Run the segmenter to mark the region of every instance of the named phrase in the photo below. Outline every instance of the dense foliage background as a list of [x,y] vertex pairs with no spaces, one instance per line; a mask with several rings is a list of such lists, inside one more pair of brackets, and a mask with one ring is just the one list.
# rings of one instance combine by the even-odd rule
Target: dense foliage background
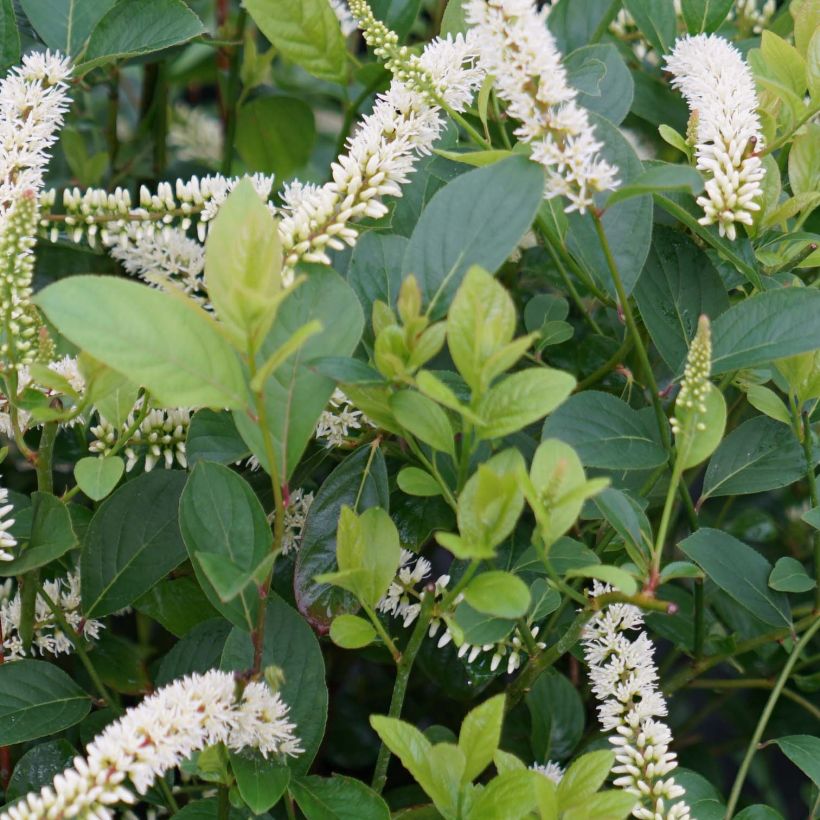
[[[7,804],[49,783],[102,728],[152,691],[186,675],[220,668],[267,680],[286,702],[305,752],[286,761],[214,747],[193,756],[142,797],[137,816],[365,818],[625,817],[631,804],[591,802],[612,762],[605,754],[553,808],[522,795],[521,763],[496,752],[496,746],[525,764],[561,764],[610,746],[600,728],[580,640],[585,622],[609,603],[638,604],[645,615],[692,818],[820,817],[820,726],[817,622],[820,520],[815,474],[820,386],[820,210],[820,4],[650,0],[557,0],[547,18],[567,75],[621,186],[580,213],[561,198],[543,199],[545,179],[491,81],[479,77],[463,113],[445,109],[434,150],[414,156],[406,183],[384,193],[385,209],[357,212],[353,236],[306,249],[276,235],[301,202],[290,181],[322,185],[343,172],[332,164],[392,78],[404,59],[368,49],[344,5],[315,0],[0,0],[0,63],[8,70],[32,50],[54,49],[72,57],[71,105],[52,157],[41,207],[34,279],[41,345],[24,384],[17,363],[4,358],[2,484],[9,492],[13,560],[0,564],[4,663],[0,667],[0,784]],[[765,174],[757,212],[732,235],[699,221],[705,173],[693,170],[696,124],[663,63],[682,34],[724,35],[746,56],[757,84]],[[447,774],[453,746],[435,750],[445,786],[407,763],[412,754],[373,715],[400,717],[435,743],[454,743],[469,710],[504,693],[463,744],[490,749],[471,777]],[[371,8],[415,54],[436,36],[466,34],[465,5],[456,0],[372,0]],[[690,428],[676,396],[700,315],[711,319],[712,399]],[[192,187],[191,178],[259,176],[228,193],[224,180]],[[597,604],[587,593],[594,579],[620,590]],[[84,350],[78,364],[48,367]],[[459,794],[452,812],[439,789]],[[107,199],[86,189],[129,191]]]

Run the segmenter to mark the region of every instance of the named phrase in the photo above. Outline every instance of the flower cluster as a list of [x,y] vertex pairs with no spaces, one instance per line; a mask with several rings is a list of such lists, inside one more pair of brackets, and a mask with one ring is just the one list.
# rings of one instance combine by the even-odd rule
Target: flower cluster
[[758,0],[736,0],[729,14],[729,19],[734,19],[742,32],[751,32],[759,35],[767,25],[777,9],[776,0],[765,0],[761,6]]
[[[702,315],[699,320],[697,331],[690,346],[684,370],[684,375],[676,401],[676,407],[688,412],[695,416],[705,414],[707,410],[705,401],[713,386],[710,380],[712,351],[711,344],[711,329],[708,317]],[[674,435],[679,435],[683,429],[680,419],[673,417],[670,422]],[[705,422],[696,420],[695,427],[697,431],[705,431]]]
[[114,820],[113,806],[120,803],[133,804],[136,798],[127,781],[143,796],[155,781],[196,751],[217,743],[223,743],[233,750],[256,748],[265,756],[270,754],[296,756],[303,751],[294,724],[288,720],[289,706],[263,682],[250,682],[238,697],[236,679],[229,673],[213,670],[202,674],[192,674],[160,689],[107,728],[87,746],[85,757],[76,757],[71,768],[56,776],[52,784],[9,807],[0,815],[0,820],[39,820],[63,817],[93,817],[99,820]]
[[330,399],[328,406],[322,413],[316,425],[314,435],[317,440],[324,440],[327,447],[338,447],[343,445],[350,434],[351,430],[360,430],[363,424],[372,424],[367,417],[353,405],[341,389],[336,388]]
[[700,34],[679,39],[666,63],[666,68],[673,74],[672,85],[679,89],[688,103],[693,119],[697,166],[706,176],[705,193],[696,200],[705,212],[699,222],[704,225],[718,224],[720,235],[734,240],[737,234],[736,223],[752,225],[754,212],[760,210],[761,185],[765,172],[760,155],[763,145],[754,77],[742,54],[721,36]]
[[[416,588],[430,576],[431,565],[428,560],[404,548],[401,553],[401,562],[397,575],[376,607],[378,611],[402,620],[403,628],[408,628],[417,618],[421,610],[421,601],[425,595],[432,594],[436,600],[428,630],[428,637],[432,639],[438,635],[437,648],[442,648],[453,641],[453,633],[447,624],[448,620],[454,616],[455,609],[464,597],[458,594],[445,612],[438,604],[447,592],[451,577],[446,574],[439,576],[430,589],[419,592]],[[459,645],[458,658],[466,658],[467,663],[472,663],[483,653],[491,653],[490,670],[494,672],[505,658],[508,675],[520,667],[525,650],[523,638],[517,626],[509,637],[500,641],[481,645],[474,645],[464,641]],[[539,626],[532,626],[529,631],[533,637],[538,637]],[[544,649],[546,644],[537,642],[538,649]],[[442,624],[445,629],[439,634]]]
[[[31,655],[57,655],[73,653],[74,645],[62,629],[45,597],[38,592],[35,605],[34,632],[30,653],[25,650],[20,633],[21,611],[22,603],[19,590],[11,597],[10,588],[5,590],[0,608],[0,626],[3,638],[2,647],[5,660],[16,660]],[[73,630],[89,640],[96,640],[104,626],[100,621],[84,618],[81,610],[80,587],[80,577],[78,572],[73,572],[64,577],[43,583],[43,590],[53,604],[60,609],[63,617]]]
[[[346,245],[354,245],[359,232],[349,223],[362,217],[381,218],[389,210],[382,200],[385,196],[401,197],[401,188],[409,179],[420,156],[429,154],[444,125],[441,102],[458,112],[465,109],[481,81],[482,74],[473,65],[474,53],[463,37],[437,39],[427,45],[420,56],[411,55],[404,49],[393,48],[397,41],[396,35],[377,21],[364,0],[352,0],[350,7],[369,43],[390,42],[391,46],[388,67],[397,75],[387,92],[378,96],[372,112],[364,118],[346,144],[347,151],[331,165],[332,180],[321,187],[295,182],[285,187],[280,233],[284,248],[286,265],[291,268],[300,260],[329,264],[328,250],[340,250]],[[384,50],[377,44],[376,55],[381,56]]]
[[176,461],[183,468],[187,467],[186,448],[187,431],[190,424],[191,411],[183,408],[169,409],[150,409],[142,420],[137,423],[142,411],[142,399],[139,399],[119,430],[101,415],[97,424],[91,427],[91,433],[96,437],[89,446],[89,452],[107,455],[122,443],[121,439],[125,436],[124,451],[127,458],[126,471],[131,471],[144,454],[144,470],[149,473],[157,463],[162,463],[166,469],[171,469]]
[[295,552],[299,549],[308,512],[314,499],[313,492],[306,493],[300,488],[291,493],[285,510],[284,521],[284,532],[282,544],[282,552],[286,555],[291,552]]
[[211,167],[219,166],[222,160],[224,141],[222,126],[218,119],[208,114],[200,108],[178,103],[174,108],[173,119],[168,132],[168,143],[175,151],[177,159],[184,161],[200,162]]
[[7,518],[8,514],[13,511],[13,505],[8,502],[8,489],[4,487],[0,487],[0,561],[14,561],[15,555],[9,550],[13,550],[17,545],[17,539],[7,530],[15,524],[15,519],[11,518]]
[[594,205],[594,193],[617,187],[617,169],[597,155],[603,145],[596,139],[586,111],[575,102],[577,92],[568,83],[560,52],[553,36],[546,26],[547,7],[539,12],[533,0],[469,0],[465,7],[481,68],[494,77],[497,94],[506,102],[508,114],[520,123],[515,133],[522,141],[531,145],[533,159],[547,169],[546,198],[565,196],[569,201],[568,211],[576,210],[582,213]]
[[[582,641],[594,694],[599,701],[598,714],[603,730],[616,732],[610,739],[616,751],[615,785],[637,796],[641,802],[633,811],[633,816],[642,820],[690,820],[689,806],[678,799],[685,794],[684,789],[668,776],[677,766],[675,753],[669,751],[672,738],[669,727],[657,718],[667,714],[666,702],[658,687],[658,675],[654,660],[654,647],[648,635],[643,631],[633,640],[625,634],[641,628],[643,619],[639,608],[624,604],[611,604],[591,618],[585,630]],[[602,594],[610,589],[595,581],[592,595]]]

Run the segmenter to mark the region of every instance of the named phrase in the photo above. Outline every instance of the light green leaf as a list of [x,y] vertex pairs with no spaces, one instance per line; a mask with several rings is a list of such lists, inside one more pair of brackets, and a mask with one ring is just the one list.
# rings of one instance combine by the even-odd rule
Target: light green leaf
[[76,464],[74,470],[76,481],[82,492],[94,501],[99,501],[106,497],[115,487],[124,473],[125,466],[121,458],[117,456],[105,457],[92,457],[81,458]]
[[479,612],[502,618],[513,619],[521,617],[527,613],[531,601],[529,589],[521,579],[511,573],[502,571],[487,571],[476,576],[464,590],[464,598],[470,606]]
[[538,774],[526,770],[522,771],[512,771],[500,774],[489,782],[478,794],[474,800],[468,814],[466,814],[466,820],[519,820],[523,817],[527,817],[536,804],[536,796],[533,781]]
[[333,619],[330,629],[330,638],[338,646],[345,649],[359,649],[369,645],[377,639],[377,634],[371,623],[363,618],[349,614],[342,614]]
[[772,390],[762,385],[752,384],[746,390],[747,399],[751,405],[770,418],[788,425],[791,424],[791,416],[788,409],[782,399]]
[[463,783],[469,783],[476,779],[492,761],[499,745],[504,716],[505,695],[501,694],[491,698],[470,711],[463,720],[459,735],[458,745],[465,757],[466,765],[463,777]]
[[792,192],[796,195],[817,193],[817,182],[820,176],[820,124],[808,123],[805,127],[805,131],[794,138],[789,154],[788,166],[789,172],[789,181],[792,187]]
[[621,568],[609,565],[593,565],[569,570],[565,574],[567,578],[577,577],[586,578],[593,578],[613,586],[626,595],[635,595],[638,591],[638,584],[634,577]]
[[345,56],[346,47],[337,18],[326,0],[243,0],[243,5],[261,31],[285,59],[297,64],[318,78],[332,82],[342,82],[345,78],[346,61]]
[[447,415],[434,401],[421,393],[411,390],[403,390],[393,394],[390,398],[390,408],[399,424],[421,441],[439,451],[455,457],[455,433]]
[[[692,432],[681,436],[689,441],[681,442],[680,456],[682,469],[687,469],[699,464],[711,455],[721,443],[725,429],[727,418],[727,409],[724,397],[716,386],[712,386],[704,401],[706,413],[700,413],[697,407],[675,407],[676,417],[684,430],[689,424],[693,427]],[[694,416],[695,425],[700,424],[706,429],[699,430],[689,421]]]
[[405,467],[399,473],[397,477],[397,484],[402,491],[410,495],[424,497],[430,497],[442,495],[442,489],[434,477],[427,472],[419,468],[413,467]]
[[181,0],[128,0],[128,2],[114,4],[94,27],[90,35],[87,48],[83,55],[85,61],[76,70],[82,72],[109,61],[151,53],[184,43],[202,34],[206,29],[197,15]]
[[192,302],[186,303],[170,295],[134,282],[112,277],[81,275],[64,278],[37,294],[35,301],[62,334],[96,358],[136,382],[145,386],[162,405],[169,407],[209,406],[231,408],[244,408],[248,401],[237,355],[217,330],[212,319]]
[[510,375],[492,387],[478,405],[478,414],[485,422],[476,430],[480,439],[500,438],[522,429],[542,418],[556,408],[570,395],[576,384],[574,377],[565,372],[548,368],[530,368]]
[[761,52],[766,65],[767,74],[775,79],[799,97],[803,95],[806,89],[806,62],[795,47],[769,29],[765,29],[761,36]]
[[236,778],[236,784],[242,798],[248,807],[257,815],[261,815],[278,803],[287,788],[291,775],[290,769],[272,758],[266,759],[256,750],[247,749],[240,752],[229,750],[231,769]]
[[614,762],[614,754],[608,750],[601,750],[588,753],[576,759],[567,770],[558,786],[558,801],[562,810],[572,805],[577,804],[595,794],[606,779]]
[[770,591],[768,581],[772,568],[768,561],[758,552],[727,533],[711,528],[702,528],[678,544],[681,551],[702,568],[709,578],[738,603],[765,623],[779,627],[791,625],[791,615],[788,600],[783,593]]
[[801,563],[792,557],[781,557],[777,561],[769,577],[768,583],[771,588],[781,592],[794,593],[801,593],[806,592],[816,587],[816,581],[809,576]]

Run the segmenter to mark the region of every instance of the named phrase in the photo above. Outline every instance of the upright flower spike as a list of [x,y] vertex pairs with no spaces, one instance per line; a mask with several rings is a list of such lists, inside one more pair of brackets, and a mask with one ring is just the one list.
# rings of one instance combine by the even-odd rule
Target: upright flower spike
[[594,193],[617,187],[617,169],[597,155],[603,145],[596,139],[585,109],[575,103],[577,92],[568,83],[560,52],[546,24],[547,6],[539,12],[533,0],[469,0],[466,5],[467,20],[473,26],[470,36],[479,54],[479,65],[494,78],[497,94],[506,102],[508,114],[520,123],[514,134],[532,147],[532,159],[547,169],[546,198],[565,196],[569,201],[568,211],[576,210],[582,213],[594,205]]
[[[699,319],[698,328],[690,347],[685,366],[684,375],[675,404],[677,415],[670,420],[673,432],[677,438],[686,433],[692,434],[704,431],[706,426],[702,418],[707,412],[706,400],[710,392],[714,389],[710,380],[712,351],[710,322],[707,316],[703,315]],[[687,431],[684,418],[693,420],[694,429]]]
[[297,756],[303,751],[293,723],[288,720],[289,706],[263,682],[250,682],[237,698],[234,675],[214,670],[182,678],[156,692],[109,726],[86,747],[86,757],[75,757],[73,766],[55,777],[52,784],[12,805],[0,814],[0,820],[43,820],[47,818],[94,818],[98,820],[113,820],[115,804],[137,802],[131,787],[143,796],[155,781],[195,752],[221,742],[234,751],[254,747],[264,755]]
[[17,545],[17,539],[7,530],[15,524],[15,519],[6,517],[13,509],[13,505],[8,503],[8,489],[4,487],[0,487],[0,561],[13,561],[16,555],[12,552]]
[[717,35],[700,34],[679,39],[666,62],[666,68],[673,74],[672,85],[680,90],[689,105],[694,125],[697,168],[706,175],[705,193],[696,200],[705,212],[699,223],[704,225],[718,224],[720,235],[733,240],[737,237],[736,222],[751,226],[754,212],[760,210],[761,184],[766,172],[759,155],[763,145],[760,120],[757,112],[758,101],[752,72],[739,51],[725,39]]
[[[625,634],[640,629],[644,621],[639,609],[627,604],[610,604],[591,619],[586,628],[582,640],[593,692],[599,701],[598,714],[603,730],[616,732],[609,740],[615,748],[616,766],[612,769],[618,776],[613,783],[639,798],[640,802],[631,815],[642,820],[690,820],[689,806],[679,799],[686,793],[670,774],[677,766],[676,755],[668,750],[673,739],[669,727],[657,718],[667,715],[666,701],[658,688],[658,675],[654,660],[654,647],[646,632],[641,631],[633,640]],[[593,596],[609,591],[608,587],[595,582]]]

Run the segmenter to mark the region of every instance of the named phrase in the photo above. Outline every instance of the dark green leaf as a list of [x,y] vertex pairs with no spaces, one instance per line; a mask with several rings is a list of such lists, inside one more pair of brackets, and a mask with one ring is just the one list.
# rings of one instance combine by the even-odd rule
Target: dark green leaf
[[702,528],[678,544],[681,551],[702,568],[709,578],[738,603],[765,623],[779,627],[791,625],[790,607],[786,596],[769,588],[768,581],[772,568],[768,561],[752,548],[726,533],[712,528]]
[[623,470],[649,469],[663,464],[667,458],[665,450],[655,439],[654,423],[650,429],[639,413],[617,397],[597,391],[585,391],[572,396],[545,421],[541,439],[557,438],[572,446],[578,453],[585,466]]
[[401,39],[409,33],[418,14],[421,4],[421,0],[373,0],[370,4],[376,17],[382,20],[387,26],[398,34]]
[[299,98],[282,96],[265,96],[256,98],[240,107],[237,128],[236,147],[240,156],[247,166],[255,171],[275,175],[278,180],[285,180],[308,162],[315,140],[315,124],[312,110],[308,104]]
[[178,522],[178,507],[186,476],[184,472],[159,470],[141,476],[125,484],[99,507],[88,530],[81,560],[82,598],[85,614],[91,618],[106,615],[130,605],[183,561],[186,555]]
[[[705,314],[713,321],[729,307],[729,301],[722,280],[706,254],[682,233],[660,226],[656,226],[649,255],[634,292],[640,313],[656,347],[666,363],[674,373],[680,372],[696,330],[699,316]],[[693,276],[692,271],[697,271],[699,275]]]
[[609,12],[611,5],[610,0],[560,0],[550,8],[550,14],[548,18],[548,27],[556,38],[560,49],[563,53],[568,53],[589,43],[593,35],[600,26]]
[[214,411],[206,408],[195,412],[188,429],[186,444],[186,455],[189,466],[193,468],[200,460],[228,464],[232,464],[250,455],[249,449],[237,430],[231,413],[223,411]]
[[526,695],[526,703],[530,713],[531,727],[530,740],[535,761],[564,760],[570,756],[583,735],[585,720],[585,711],[578,691],[567,678],[554,671],[549,671],[539,676],[530,692]]
[[[565,57],[564,61],[569,85],[579,90],[577,100],[579,104],[609,120],[616,125],[621,123],[628,113],[632,103],[634,91],[634,85],[629,71],[615,46],[608,43],[592,45],[577,49]],[[588,78],[592,81],[580,86],[579,78]]]
[[229,751],[231,768],[235,776],[240,795],[250,809],[257,815],[261,814],[274,806],[280,800],[290,782],[291,770],[274,759],[266,759],[258,751],[247,749],[241,752]]
[[515,621],[498,618],[480,612],[465,602],[461,602],[456,609],[455,618],[457,624],[463,630],[465,642],[473,646],[482,646],[486,644],[495,643],[504,639],[511,633],[515,625]]
[[669,51],[676,37],[677,27],[675,8],[672,0],[624,0],[624,6],[635,21],[637,26],[659,56]]
[[710,33],[716,30],[726,17],[733,4],[731,0],[682,0],[681,6],[683,17],[689,34],[697,34],[703,32]]
[[345,43],[338,22],[327,0],[243,0],[243,4],[260,30],[276,48],[286,60],[293,62],[318,78],[333,82],[343,82],[345,75]]
[[308,820],[389,820],[390,813],[387,805],[381,797],[359,780],[338,775],[328,778],[312,776],[295,778],[291,784],[290,789],[300,808]]
[[776,590],[789,593],[803,593],[815,588],[817,582],[809,576],[801,563],[792,557],[782,557],[777,560],[769,578],[769,586]]
[[665,163],[661,163],[653,166],[637,176],[628,184],[620,187],[607,198],[606,207],[611,207],[617,203],[634,197],[661,191],[680,191],[695,195],[699,194],[703,189],[704,185],[703,179],[697,171],[689,166]]
[[814,320],[820,310],[820,291],[803,287],[791,287],[765,291],[736,303],[715,321],[712,328],[713,348],[713,373],[717,374],[768,364],[773,360],[790,356],[820,348],[820,323]]
[[229,602],[224,602],[198,559],[199,553],[211,554],[228,560],[241,571],[249,573],[257,568],[272,551],[272,534],[263,508],[246,481],[229,468],[201,460],[190,474],[179,504],[179,523],[186,547],[201,586],[213,606],[234,624],[248,630],[254,628],[258,606],[258,594],[255,588],[247,588]]
[[202,22],[182,0],[130,0],[126,3],[117,3],[100,19],[91,33],[81,70],[115,59],[146,54],[184,43],[203,33],[205,28]]
[[771,741],[779,746],[785,755],[809,777],[818,788],[820,788],[820,738],[808,735],[792,735]]
[[135,608],[159,623],[163,627],[178,638],[182,637],[203,621],[217,617],[217,612],[210,604],[195,579],[189,576],[178,578],[167,578],[161,581],[133,604]]
[[755,493],[786,486],[797,480],[806,470],[801,446],[791,429],[765,416],[757,416],[743,423],[729,434],[721,443],[710,460],[704,479],[702,498]]
[[[284,674],[284,682],[280,690],[283,699],[290,707],[289,719],[296,724],[296,733],[301,739],[305,752],[297,758],[289,758],[287,764],[293,773],[302,774],[309,769],[323,737],[327,715],[328,692],[325,682],[325,667],[318,641],[306,621],[291,607],[275,594],[270,594],[267,607],[262,662],[262,667],[278,666]],[[253,648],[250,636],[242,630],[234,629],[228,639],[222,656],[221,669],[242,671],[251,667],[253,659]]]
[[0,664],[0,745],[10,745],[32,740],[59,732],[81,721],[90,711],[91,701],[88,695],[61,669],[49,662],[27,659]]
[[163,686],[180,677],[195,673],[201,673],[219,667],[224,645],[231,631],[231,623],[221,618],[212,618],[196,625],[162,658],[156,678],[156,686]]
[[5,72],[20,61],[20,38],[15,16],[12,0],[1,0],[0,5],[0,71]]
[[[318,267],[311,270],[307,280],[287,297],[279,309],[276,320],[257,357],[259,366],[301,327],[312,321],[320,321],[324,330],[309,339],[301,348],[278,368],[266,382],[264,390],[266,415],[278,463],[279,476],[284,481],[291,476],[313,434],[316,422],[325,408],[334,388],[334,382],[311,367],[310,361],[323,356],[351,355],[361,336],[363,325],[361,309],[353,291],[334,271]],[[237,412],[233,417],[240,433],[264,467],[267,460],[259,426],[244,412]],[[341,323],[338,316],[345,316]]]
[[486,167],[469,171],[448,184],[434,196],[422,213],[407,247],[402,266],[403,275],[413,274],[418,280],[428,306],[432,306],[434,318],[445,313],[464,275],[471,266],[478,265],[494,273],[507,258],[531,224],[542,199],[544,181],[542,168],[522,157],[514,157]]
[[67,55],[76,56],[101,18],[115,5],[116,0],[21,0],[20,4],[28,19],[43,41],[49,48],[58,50]]
[[30,792],[36,792],[45,786],[50,785],[54,777],[70,766],[77,752],[68,741],[61,739],[46,742],[33,747],[23,754],[17,763],[8,785],[5,796],[8,803],[23,796]]
[[24,546],[15,560],[0,562],[0,575],[19,575],[36,568],[43,566],[60,557],[77,545],[77,539],[72,527],[71,517],[67,507],[58,499],[49,493],[36,492],[32,493],[32,521],[29,545]]

